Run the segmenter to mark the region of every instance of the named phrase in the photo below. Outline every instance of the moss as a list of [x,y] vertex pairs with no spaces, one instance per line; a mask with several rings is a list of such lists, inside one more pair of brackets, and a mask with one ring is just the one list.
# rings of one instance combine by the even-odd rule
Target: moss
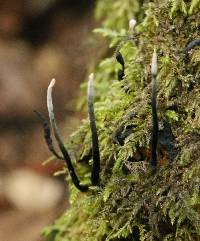
[[[124,0],[122,9],[116,7],[123,1],[109,0],[110,1],[100,0],[97,5],[97,15],[103,19],[103,25],[100,32],[109,38],[113,47],[121,43],[117,35],[122,33],[127,34],[127,24],[132,12],[139,20],[136,30],[137,41],[120,45],[126,63],[125,78],[120,82],[116,80],[119,66],[112,57],[102,61],[96,69],[95,89],[97,93],[97,99],[95,105],[100,144],[101,162],[101,187],[92,188],[86,195],[77,191],[71,185],[71,208],[52,225],[43,231],[47,241],[77,241],[81,240],[95,241],[164,240],[200,240],[200,164],[200,121],[199,117],[200,109],[200,99],[199,95],[200,83],[200,52],[199,48],[192,50],[185,56],[182,51],[188,43],[199,36],[200,16],[199,8],[200,2],[196,0],[131,1]],[[160,126],[159,145],[159,170],[153,175],[149,169],[151,129],[150,82],[150,62],[152,54],[156,47],[159,56],[158,99],[159,121]],[[68,146],[78,159],[88,154],[91,141],[88,120],[84,120],[82,126],[72,136]],[[87,181],[90,171],[90,162],[76,164],[80,175]]]

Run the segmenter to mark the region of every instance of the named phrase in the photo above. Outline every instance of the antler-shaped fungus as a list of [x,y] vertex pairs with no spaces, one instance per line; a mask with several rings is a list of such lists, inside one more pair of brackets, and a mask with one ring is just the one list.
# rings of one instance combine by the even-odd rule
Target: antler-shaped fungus
[[[57,126],[55,117],[54,112],[52,97],[52,91],[55,84],[55,79],[52,79],[48,87],[47,94],[47,105],[49,116],[51,126],[52,130],[61,152],[63,156],[59,155],[54,148],[53,143],[51,136],[51,131],[48,123],[44,117],[38,111],[34,111],[38,116],[43,126],[44,132],[44,137],[49,150],[59,159],[65,160],[69,173],[74,184],[79,190],[84,192],[88,190],[88,185],[81,185],[72,163],[71,159],[66,148],[65,147],[60,134],[59,130]],[[93,164],[91,176],[91,181],[92,185],[98,185],[100,180],[99,174],[100,172],[100,158],[98,138],[95,115],[94,111],[93,98],[93,84],[94,76],[92,73],[89,77],[88,86],[88,110],[90,125],[92,136],[92,148]]]
[[88,186],[84,185],[81,185],[79,180],[76,174],[70,157],[66,148],[65,147],[58,129],[55,118],[54,114],[52,98],[52,91],[55,84],[55,79],[52,79],[49,86],[48,85],[47,96],[47,107],[48,109],[51,126],[52,129],[55,137],[58,143],[60,149],[62,153],[71,177],[72,181],[77,188],[81,191],[83,191],[83,192],[88,190]]

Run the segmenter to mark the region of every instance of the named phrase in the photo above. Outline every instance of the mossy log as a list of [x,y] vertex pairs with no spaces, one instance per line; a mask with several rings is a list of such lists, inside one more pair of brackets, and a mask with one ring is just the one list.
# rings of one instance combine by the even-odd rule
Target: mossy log
[[[54,225],[43,230],[47,241],[140,241],[175,240],[179,241],[200,240],[200,48],[197,44],[191,48],[187,49],[192,41],[200,39],[200,0],[165,0],[161,1],[113,0],[100,0],[97,4],[96,13],[102,20],[102,28],[94,30],[109,38],[113,49],[120,49],[125,61],[125,75],[121,81],[117,81],[117,72],[121,68],[113,56],[103,60],[95,70],[95,109],[99,139],[101,162],[101,183],[99,187],[91,187],[87,193],[80,193],[70,184],[71,202],[71,208],[57,220]],[[88,157],[91,152],[91,137],[88,119],[84,120],[81,126],[72,136],[68,144],[69,148],[81,162],[76,162],[76,167],[82,180],[87,184],[90,176],[91,168],[88,158],[84,162],[84,157]],[[155,48],[158,56],[157,98],[159,129],[158,152],[158,166],[155,174],[149,168],[151,149],[152,119],[151,102],[151,83],[150,62]],[[138,19],[134,31],[127,30],[128,22],[133,17]],[[134,38],[121,38],[123,34]]]

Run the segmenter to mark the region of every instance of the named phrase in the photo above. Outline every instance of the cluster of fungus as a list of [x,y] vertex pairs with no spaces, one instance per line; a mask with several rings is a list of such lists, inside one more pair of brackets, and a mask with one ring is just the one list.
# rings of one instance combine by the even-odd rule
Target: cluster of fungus
[[[52,79],[48,87],[47,94],[47,105],[49,116],[50,122],[50,126],[45,118],[39,112],[35,111],[40,119],[43,126],[44,133],[44,137],[48,148],[55,157],[59,159],[64,160],[68,169],[72,181],[76,188],[83,192],[88,191],[89,187],[88,185],[82,185],[77,175],[72,162],[69,154],[62,140],[59,130],[57,126],[55,117],[54,113],[52,97],[52,91],[55,84],[55,79]],[[96,186],[100,185],[100,157],[99,144],[96,123],[94,108],[93,99],[94,92],[93,87],[94,76],[92,73],[89,77],[88,86],[88,111],[92,140],[92,152],[93,164],[91,174],[91,185]],[[152,91],[151,98],[152,120],[151,152],[150,167],[155,171],[157,167],[157,155],[158,137],[159,129],[158,125],[157,108],[157,91],[156,82],[158,69],[157,64],[157,55],[154,50],[151,63]],[[119,81],[123,80],[125,73],[125,62],[123,57],[119,50],[118,50],[116,55],[116,59],[122,67],[118,72],[118,79]],[[182,52],[187,55],[190,50],[200,45],[200,39],[197,39],[190,42]],[[51,136],[51,129],[57,142],[60,149],[61,155],[55,150]],[[129,27],[132,32],[133,32],[136,22],[135,20],[130,20]],[[133,39],[133,37],[129,35],[128,40]]]
[[[76,173],[69,154],[64,144],[56,122],[53,105],[52,96],[52,91],[55,84],[55,79],[52,79],[48,87],[47,94],[47,106],[49,115],[50,123],[50,127],[47,121],[42,114],[37,111],[35,111],[38,116],[43,124],[44,136],[47,145],[52,154],[57,158],[65,161],[67,167],[72,181],[76,188],[83,192],[88,191],[89,185],[82,185]],[[93,165],[91,175],[91,185],[96,186],[100,184],[100,157],[99,144],[97,132],[96,122],[94,109],[93,98],[93,92],[94,94],[93,85],[94,76],[92,73],[89,77],[88,86],[88,112],[90,124],[90,127],[92,135],[92,149]],[[151,165],[155,168],[157,164],[156,151],[157,145],[158,127],[156,105],[156,86],[157,64],[157,58],[154,52],[152,62],[152,94],[153,92],[152,99],[153,125],[153,129],[152,142],[155,145],[152,145],[152,158]],[[60,149],[61,155],[55,150],[51,136],[51,129]],[[119,59],[122,60],[122,56],[120,56]]]
[[[56,121],[54,113],[52,97],[52,91],[55,84],[55,79],[52,79],[48,87],[47,94],[47,105],[49,116],[51,128],[45,118],[44,118],[42,114],[36,111],[35,111],[40,119],[43,126],[44,133],[44,137],[47,145],[52,154],[57,158],[65,161],[68,170],[71,177],[72,181],[76,188],[83,192],[88,191],[89,185],[82,185],[76,173],[69,154],[62,140]],[[93,164],[91,176],[91,185],[95,186],[100,183],[100,156],[98,138],[96,125],[94,108],[93,101],[93,92],[94,94],[93,85],[94,76],[92,73],[89,77],[88,86],[88,109],[90,125],[92,136],[92,148]],[[51,136],[51,129],[58,144],[60,151],[62,155],[58,154],[53,145],[53,142]]]

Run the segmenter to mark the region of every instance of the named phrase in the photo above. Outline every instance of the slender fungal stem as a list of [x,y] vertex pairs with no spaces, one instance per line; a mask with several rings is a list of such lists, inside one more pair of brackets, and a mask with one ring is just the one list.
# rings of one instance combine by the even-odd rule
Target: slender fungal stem
[[123,68],[125,64],[122,54],[118,51],[116,55],[116,58],[117,62],[121,64]]
[[151,151],[151,161],[150,163],[153,168],[156,168],[157,166],[157,153],[158,135],[158,127],[157,108],[157,89],[156,85],[157,73],[157,55],[155,51],[153,54],[151,66],[152,84],[152,97],[151,102],[152,110],[152,114],[153,128],[152,132]]
[[119,81],[123,80],[124,74],[124,70],[122,69],[121,71],[121,68],[118,72],[118,81]]
[[88,110],[90,125],[92,136],[92,150],[93,162],[93,166],[92,170],[91,179],[92,185],[98,185],[100,181],[100,175],[99,177],[100,169],[100,157],[99,146],[97,130],[96,123],[95,115],[94,111],[93,96],[94,91],[93,86],[94,74],[90,74],[88,84]]
[[121,81],[123,79],[125,70],[125,64],[122,54],[118,51],[116,55],[116,59],[118,63],[120,63],[122,67],[123,68],[119,70],[118,73],[118,80]]
[[192,41],[186,46],[186,48],[182,51],[186,54],[191,50],[197,46],[200,46],[200,39],[197,39]]
[[47,96],[47,107],[48,109],[51,126],[55,137],[58,143],[60,149],[62,153],[71,177],[72,181],[77,188],[79,190],[84,192],[88,190],[88,186],[84,185],[81,185],[79,180],[76,174],[70,157],[65,147],[58,129],[55,118],[53,108],[52,95],[52,91],[53,87],[55,84],[55,79],[52,79],[49,86],[48,85]]
[[48,123],[44,116],[40,113],[38,111],[34,110],[34,111],[39,118],[41,123],[43,126],[44,134],[44,138],[48,147],[49,150],[52,154],[53,152],[53,155],[59,159],[64,160],[64,158],[57,153],[53,145],[53,141],[52,141],[50,128]]

